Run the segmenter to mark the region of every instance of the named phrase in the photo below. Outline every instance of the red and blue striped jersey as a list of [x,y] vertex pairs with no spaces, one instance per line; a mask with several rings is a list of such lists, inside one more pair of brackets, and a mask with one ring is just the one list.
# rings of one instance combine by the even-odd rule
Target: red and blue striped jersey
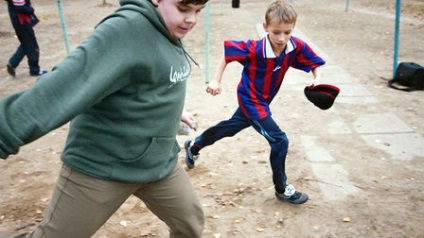
[[243,65],[243,69],[241,75],[241,80],[238,86],[237,92],[239,105],[241,109],[247,117],[253,120],[259,120],[272,115],[269,106],[272,101],[279,90],[287,70],[291,67],[308,72],[317,67],[325,64],[324,60],[315,54],[313,50],[303,41],[296,37],[291,37],[285,50],[279,57],[275,56],[267,36],[259,40],[238,41],[230,40],[224,42],[225,52],[225,59],[227,63],[237,61]]

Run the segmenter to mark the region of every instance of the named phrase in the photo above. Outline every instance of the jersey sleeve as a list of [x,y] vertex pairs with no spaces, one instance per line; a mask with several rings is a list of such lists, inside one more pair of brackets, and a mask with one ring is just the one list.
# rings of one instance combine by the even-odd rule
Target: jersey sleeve
[[302,70],[306,72],[310,72],[313,69],[317,67],[321,66],[325,64],[325,61],[314,52],[310,46],[306,43],[299,39],[296,39],[297,41],[296,47],[300,48],[295,50],[298,52],[298,53],[295,58],[291,65],[293,67],[297,69]]
[[249,43],[244,41],[240,41],[226,40],[228,41],[224,41],[224,47],[225,59],[226,63],[231,63],[229,62],[237,61],[241,63],[247,60],[249,55],[249,53],[248,49]]

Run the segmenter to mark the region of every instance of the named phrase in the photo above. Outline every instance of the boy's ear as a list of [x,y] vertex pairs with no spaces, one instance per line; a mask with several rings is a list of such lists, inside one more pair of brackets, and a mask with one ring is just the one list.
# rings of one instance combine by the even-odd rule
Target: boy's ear
[[269,27],[267,26],[266,22],[263,23],[263,27],[266,33],[267,32],[268,32],[267,28]]
[[154,6],[158,6],[159,0],[151,0],[151,2]]

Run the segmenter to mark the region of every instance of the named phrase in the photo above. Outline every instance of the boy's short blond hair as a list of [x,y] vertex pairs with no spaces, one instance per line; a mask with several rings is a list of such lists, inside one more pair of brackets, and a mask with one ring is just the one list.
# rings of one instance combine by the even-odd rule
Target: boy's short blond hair
[[265,16],[266,24],[270,24],[271,20],[276,20],[280,22],[289,23],[294,23],[295,25],[297,18],[297,13],[291,4],[286,1],[288,0],[276,0],[275,2],[271,3],[267,9]]

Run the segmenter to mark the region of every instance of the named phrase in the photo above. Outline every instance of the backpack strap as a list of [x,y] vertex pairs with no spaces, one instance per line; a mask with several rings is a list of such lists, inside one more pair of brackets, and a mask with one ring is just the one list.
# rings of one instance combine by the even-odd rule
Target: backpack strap
[[395,78],[393,79],[392,79],[388,81],[388,85],[389,87],[394,89],[408,92],[413,91],[413,88],[411,87],[407,87],[401,88],[394,85],[398,80]]

